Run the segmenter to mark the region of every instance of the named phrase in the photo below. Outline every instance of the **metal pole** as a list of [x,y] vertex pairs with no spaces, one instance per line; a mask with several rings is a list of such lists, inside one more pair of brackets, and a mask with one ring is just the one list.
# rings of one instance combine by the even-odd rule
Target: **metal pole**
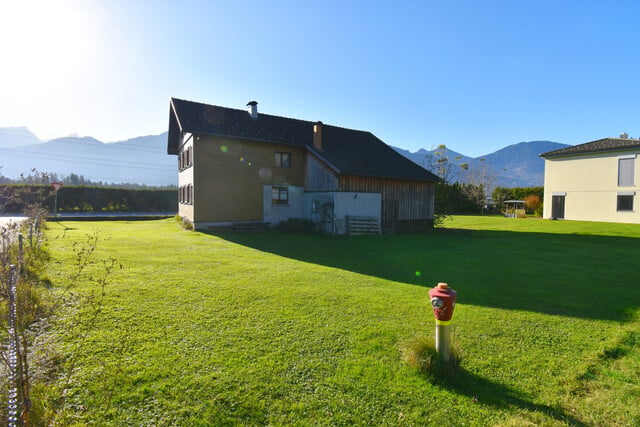
[[440,354],[441,358],[444,362],[448,362],[450,359],[450,348],[451,344],[450,339],[450,326],[447,321],[447,324],[443,324],[439,321],[436,321],[436,351]]

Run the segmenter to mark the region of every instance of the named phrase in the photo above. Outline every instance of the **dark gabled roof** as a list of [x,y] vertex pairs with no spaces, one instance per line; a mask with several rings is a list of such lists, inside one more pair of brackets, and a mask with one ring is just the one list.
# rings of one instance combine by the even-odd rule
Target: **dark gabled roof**
[[571,155],[603,152],[618,151],[637,148],[640,148],[640,140],[636,139],[622,138],[605,138],[598,140],[547,152],[540,154],[540,157],[550,157]]
[[[313,134],[308,130],[312,125],[305,121],[263,114],[259,114],[257,119],[252,119],[246,110],[240,110],[204,104],[172,98],[171,103],[168,154],[178,154],[180,139],[179,131],[197,134],[236,137],[254,140],[281,143],[302,146],[313,143]],[[172,131],[172,122],[180,127]]]
[[438,177],[403,156],[369,132],[349,129],[322,124],[322,150],[318,151],[313,146],[313,122],[258,113],[258,119],[252,119],[247,111],[198,103],[172,98],[170,104],[170,115],[168,139],[168,154],[178,154],[182,133],[187,132],[191,133],[231,137],[305,147],[339,174],[344,175],[391,178],[427,181],[439,181]]

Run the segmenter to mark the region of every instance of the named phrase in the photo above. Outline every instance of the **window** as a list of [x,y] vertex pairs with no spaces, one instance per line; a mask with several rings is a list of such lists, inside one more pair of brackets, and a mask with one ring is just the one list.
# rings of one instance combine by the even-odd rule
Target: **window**
[[634,180],[635,170],[634,166],[635,160],[636,155],[632,155],[628,156],[622,156],[618,157],[618,162],[619,166],[618,173],[618,186],[634,186],[635,184]]
[[272,186],[272,205],[288,205],[288,187],[282,187]]
[[291,153],[280,152],[276,152],[275,155],[275,167],[284,168],[290,168],[291,166]]
[[634,195],[635,194],[632,193],[628,194],[618,194],[617,199],[617,211],[633,211],[633,203]]
[[179,154],[179,170],[181,171],[193,165],[193,147],[190,147],[185,150],[181,151]]
[[192,183],[187,185],[181,186],[179,188],[179,203],[182,204],[193,204],[193,187]]

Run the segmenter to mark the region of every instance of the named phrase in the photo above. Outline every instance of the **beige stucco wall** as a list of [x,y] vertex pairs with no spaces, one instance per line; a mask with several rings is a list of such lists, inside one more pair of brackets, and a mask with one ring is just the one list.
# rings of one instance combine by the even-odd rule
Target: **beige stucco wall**
[[[565,200],[565,219],[572,220],[636,223],[640,223],[640,167],[639,158],[640,150],[632,151],[570,156],[545,159],[544,204],[544,218],[552,218],[552,194],[566,193]],[[635,186],[618,186],[618,160],[620,156],[636,154],[635,163]],[[617,197],[619,193],[628,193],[636,192],[633,205],[634,210],[630,212],[624,211],[617,211]]]
[[[193,221],[197,224],[248,221],[263,221],[263,185],[281,185],[304,186],[304,148],[263,142],[256,142],[234,138],[200,136],[195,138],[193,155],[194,165],[192,169],[194,186]],[[284,152],[291,153],[291,168],[275,168],[275,152]]]

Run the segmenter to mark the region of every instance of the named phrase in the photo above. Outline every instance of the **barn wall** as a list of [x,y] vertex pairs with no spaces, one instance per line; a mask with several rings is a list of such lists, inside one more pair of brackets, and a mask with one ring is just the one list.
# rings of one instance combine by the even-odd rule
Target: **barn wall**
[[405,231],[415,231],[428,228],[432,225],[434,210],[434,183],[429,182],[394,179],[348,176],[341,176],[338,183],[338,191],[359,192],[373,192],[382,194],[382,224],[384,232]]
[[313,192],[336,191],[338,187],[338,180],[335,172],[326,166],[312,154],[307,153],[306,157],[305,178],[305,191]]

